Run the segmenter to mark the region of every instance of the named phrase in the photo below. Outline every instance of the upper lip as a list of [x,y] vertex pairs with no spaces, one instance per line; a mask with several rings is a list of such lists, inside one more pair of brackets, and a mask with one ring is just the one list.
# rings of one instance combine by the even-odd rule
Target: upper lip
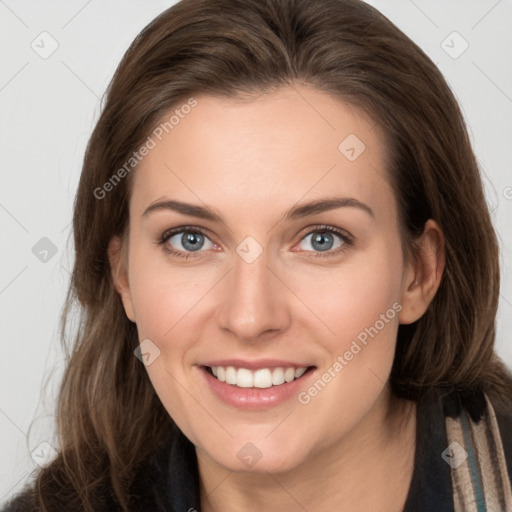
[[202,366],[215,367],[225,367],[232,366],[236,368],[243,368],[251,370],[255,370],[265,368],[277,368],[279,367],[288,368],[292,367],[296,369],[299,368],[307,368],[313,365],[305,363],[305,364],[290,361],[275,359],[244,360],[243,359],[221,359],[210,361],[201,364]]

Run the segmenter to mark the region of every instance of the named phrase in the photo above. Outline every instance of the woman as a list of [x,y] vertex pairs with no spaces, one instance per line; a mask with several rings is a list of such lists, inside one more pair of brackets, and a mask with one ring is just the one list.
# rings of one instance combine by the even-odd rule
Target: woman
[[498,247],[462,114],[449,87],[428,56],[379,12],[358,0],[184,0],[157,17],[133,42],[114,75],[102,113],[87,148],[73,215],[76,257],[65,315],[77,298],[83,319],[64,376],[58,404],[59,455],[6,510],[166,511],[273,510],[421,511],[512,510],[512,378],[494,352],[494,324],[499,293]]

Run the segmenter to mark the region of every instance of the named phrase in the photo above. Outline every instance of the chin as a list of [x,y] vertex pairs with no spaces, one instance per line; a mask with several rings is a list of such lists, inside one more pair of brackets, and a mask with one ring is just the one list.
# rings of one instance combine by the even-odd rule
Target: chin
[[234,438],[230,438],[229,442],[223,443],[222,448],[218,445],[211,449],[207,446],[200,449],[219,465],[228,470],[233,472],[258,474],[269,473],[282,473],[292,470],[305,462],[308,458],[308,453],[304,444],[290,439],[285,443],[280,439],[272,439],[261,436],[257,439],[246,436],[241,436]]

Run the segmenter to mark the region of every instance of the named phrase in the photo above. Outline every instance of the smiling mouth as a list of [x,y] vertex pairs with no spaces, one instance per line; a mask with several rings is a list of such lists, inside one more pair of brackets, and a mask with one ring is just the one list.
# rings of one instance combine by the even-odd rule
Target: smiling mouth
[[232,366],[212,366],[204,366],[205,370],[211,375],[221,382],[241,388],[259,388],[261,389],[273,387],[277,387],[301,378],[302,376],[315,368],[314,366],[296,368],[292,367],[261,368],[254,371],[246,368],[236,368]]

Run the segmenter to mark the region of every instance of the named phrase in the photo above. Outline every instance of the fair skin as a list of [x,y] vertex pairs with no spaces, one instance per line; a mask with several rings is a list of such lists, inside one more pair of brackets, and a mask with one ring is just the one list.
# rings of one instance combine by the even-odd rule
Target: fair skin
[[[429,220],[418,242],[423,249],[414,263],[403,260],[396,201],[383,166],[385,146],[379,127],[357,110],[313,88],[297,85],[246,100],[196,96],[198,104],[142,161],[133,177],[127,259],[120,258],[120,239],[112,239],[109,250],[114,279],[128,317],[136,323],[140,340],[149,339],[161,352],[146,369],[159,398],[178,426],[196,447],[201,483],[202,511],[377,511],[394,512],[403,508],[413,470],[416,425],[414,404],[403,402],[399,428],[385,416],[391,397],[388,380],[393,361],[398,325],[412,323],[422,316],[437,291],[444,266],[443,234],[435,222]],[[255,362],[269,358],[290,361],[311,369],[296,381],[297,392],[278,404],[254,410],[224,402],[205,382],[216,379],[206,371],[203,363],[231,358]],[[292,219],[284,219],[285,211],[308,202],[333,197],[352,198],[367,206],[348,205]],[[149,205],[168,199],[211,208],[223,221],[198,218],[161,207],[143,215]],[[200,228],[206,234],[193,251],[184,236],[173,234],[163,245],[156,242],[171,228],[186,226]],[[354,357],[347,356],[341,372],[332,367],[365,329],[375,325],[377,331]],[[349,134],[355,134],[367,148],[352,162],[337,148]],[[250,235],[262,252],[250,264],[236,249]],[[249,443],[255,446],[260,458],[251,467],[238,455]],[[317,228],[330,225],[353,237],[352,245],[338,235]],[[331,379],[318,391],[308,391],[331,368]],[[192,254],[187,260],[164,252],[164,245],[179,252]],[[323,233],[327,238],[327,252],[317,241]],[[375,323],[387,313],[386,322]]]

